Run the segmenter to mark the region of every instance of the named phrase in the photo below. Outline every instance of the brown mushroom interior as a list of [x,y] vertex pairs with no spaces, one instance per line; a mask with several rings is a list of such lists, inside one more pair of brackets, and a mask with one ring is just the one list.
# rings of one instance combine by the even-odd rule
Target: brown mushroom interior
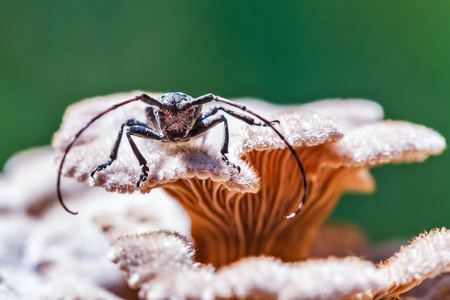
[[341,194],[360,170],[360,168],[351,168],[345,167],[330,156],[325,144],[312,147],[300,147],[296,150],[305,168],[308,184],[307,200],[299,215],[288,220],[284,218],[296,209],[300,202],[303,188],[301,174],[291,153],[286,149],[278,149],[267,151],[251,151],[244,154],[242,158],[255,168],[261,177],[261,189],[256,193],[242,193],[229,190],[221,183],[195,178],[178,180],[172,183],[164,185],[164,189],[181,204],[188,213],[192,221],[191,231],[197,247],[196,260],[203,263],[212,263],[216,268],[238,260],[242,257],[264,255],[279,257],[285,261],[297,261],[305,259],[319,227],[326,218],[330,214]]

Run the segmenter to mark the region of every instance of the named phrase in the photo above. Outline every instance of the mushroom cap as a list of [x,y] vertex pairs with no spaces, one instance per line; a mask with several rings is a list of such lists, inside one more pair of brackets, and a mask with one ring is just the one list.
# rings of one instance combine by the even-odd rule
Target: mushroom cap
[[[97,121],[80,136],[67,157],[63,174],[97,186],[103,186],[106,190],[124,193],[131,193],[137,190],[146,194],[153,188],[182,179],[196,178],[222,183],[231,191],[256,193],[259,189],[259,174],[245,162],[239,159],[246,153],[253,151],[266,151],[286,148],[286,144],[269,127],[253,126],[238,127],[242,130],[237,136],[232,136],[230,143],[230,160],[242,167],[240,173],[228,166],[223,162],[217,145],[201,145],[195,140],[181,144],[175,144],[139,138],[133,139],[148,162],[149,170],[149,179],[138,189],[136,185],[141,169],[129,145],[121,145],[118,157],[108,168],[96,173],[95,178],[89,176],[95,167],[107,161],[109,153],[122,123],[129,118],[146,121],[144,103],[134,102],[109,113]],[[295,108],[291,106],[279,107],[269,104],[258,104],[253,100],[245,100],[255,106],[279,112],[272,118],[280,120],[281,125],[276,125],[290,144],[296,148],[317,146],[325,143],[336,163],[352,166],[369,166],[388,162],[413,161],[422,160],[428,156],[440,153],[445,147],[445,140],[437,133],[425,127],[406,122],[392,121],[380,121],[383,115],[382,107],[372,101],[357,99],[329,99],[299,106]],[[67,108],[60,130],[54,135],[53,146],[63,151],[76,132],[98,113],[121,101],[131,98],[140,93],[136,91],[86,99]],[[161,93],[150,93],[151,96],[158,98]],[[289,111],[280,112],[283,108]]]

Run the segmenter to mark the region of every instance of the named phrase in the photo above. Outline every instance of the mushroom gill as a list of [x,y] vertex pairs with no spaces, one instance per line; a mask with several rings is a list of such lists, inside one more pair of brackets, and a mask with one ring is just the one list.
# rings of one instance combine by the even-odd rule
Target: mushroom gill
[[[135,140],[144,156],[148,160],[149,178],[141,187],[140,192],[145,193],[156,187],[161,187],[181,204],[191,218],[191,233],[195,243],[197,261],[220,267],[248,256],[264,255],[277,257],[285,261],[304,260],[320,226],[333,209],[342,193],[346,191],[365,192],[373,190],[373,180],[367,170],[369,167],[389,162],[405,162],[421,160],[432,154],[439,154],[445,146],[444,138],[428,128],[404,122],[379,121],[382,116],[382,109],[375,102],[360,100],[328,100],[309,104],[304,109],[298,107],[272,117],[280,120],[279,129],[295,149],[304,166],[308,183],[307,200],[299,215],[289,220],[284,219],[298,207],[302,194],[301,175],[293,157],[284,144],[270,129],[253,126],[245,126],[237,139],[235,134],[231,140],[230,159],[242,166],[239,174],[221,161],[218,148],[210,145],[199,146],[194,143],[174,146],[146,140]],[[143,107],[139,112],[136,102],[116,112],[112,118],[105,117],[76,143],[67,159],[64,174],[85,181],[93,168],[105,161],[121,123],[130,116],[144,121]],[[129,147],[122,146],[117,161],[88,181],[93,185],[102,186],[109,191],[136,192],[136,180],[141,170]],[[86,120],[110,105],[131,95],[121,94],[85,100],[68,109],[62,128],[55,136],[53,144],[62,150],[79,126],[75,124],[76,117]]]

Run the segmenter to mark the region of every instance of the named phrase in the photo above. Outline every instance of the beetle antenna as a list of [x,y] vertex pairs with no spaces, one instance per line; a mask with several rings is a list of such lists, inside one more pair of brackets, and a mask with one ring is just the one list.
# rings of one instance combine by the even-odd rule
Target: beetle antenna
[[297,215],[300,211],[302,207],[306,202],[307,190],[307,181],[305,171],[303,166],[297,154],[290,143],[286,139],[282,133],[271,124],[271,122],[243,105],[235,102],[215,95],[211,95],[213,100],[227,104],[238,108],[253,115],[261,120],[277,134],[283,141],[289,149],[294,157],[301,172],[302,176],[303,192],[301,201],[297,208],[294,212],[287,216],[284,217],[287,219],[289,219]]
[[145,102],[147,102],[142,99],[148,100],[146,99],[153,99],[145,94],[141,94],[133,98],[114,105],[102,112],[98,114],[93,118],[73,136],[66,148],[63,156],[60,163],[59,168],[57,180],[57,191],[58,199],[63,208],[69,213],[75,215],[79,212],[74,212],[67,208],[63,201],[60,187],[61,183],[61,179],[62,169],[67,155],[73,145],[80,135],[93,123],[98,119],[104,115],[114,110],[119,107],[124,105],[135,101],[142,100]]

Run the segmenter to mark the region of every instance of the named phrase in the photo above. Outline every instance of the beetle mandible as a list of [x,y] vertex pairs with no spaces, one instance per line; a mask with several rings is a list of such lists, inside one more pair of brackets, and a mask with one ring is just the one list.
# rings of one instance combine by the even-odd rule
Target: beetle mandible
[[[240,167],[230,162],[227,156],[229,139],[228,123],[226,117],[218,112],[220,110],[251,125],[270,127],[284,142],[294,157],[302,176],[303,192],[301,201],[296,210],[285,218],[290,219],[299,213],[306,200],[307,184],[304,168],[296,152],[280,131],[273,126],[274,123],[279,123],[279,121],[270,121],[241,104],[209,93],[197,98],[193,98],[183,93],[177,92],[162,94],[158,100],[144,93],[132,98],[114,105],[94,117],[75,134],[67,145],[59,166],[57,181],[57,194],[60,203],[67,212],[75,215],[78,212],[73,212],[67,208],[63,201],[60,186],[62,169],[67,155],[76,140],[91,124],[104,115],[124,105],[137,101],[141,101],[148,105],[145,109],[147,119],[145,123],[134,119],[128,119],[122,124],[110,154],[110,159],[106,162],[97,166],[91,173],[92,177],[99,171],[111,165],[117,157],[125,125],[127,128],[125,133],[133,152],[142,168],[137,183],[138,189],[141,183],[147,180],[149,170],[146,160],[140,152],[133,140],[132,136],[168,142],[184,142],[203,134],[219,123],[224,123],[224,134],[221,151],[223,161],[228,165],[240,171]],[[258,122],[246,115],[221,106],[212,107],[202,113],[202,105],[214,101],[220,102],[235,107],[256,117],[263,122]]]

